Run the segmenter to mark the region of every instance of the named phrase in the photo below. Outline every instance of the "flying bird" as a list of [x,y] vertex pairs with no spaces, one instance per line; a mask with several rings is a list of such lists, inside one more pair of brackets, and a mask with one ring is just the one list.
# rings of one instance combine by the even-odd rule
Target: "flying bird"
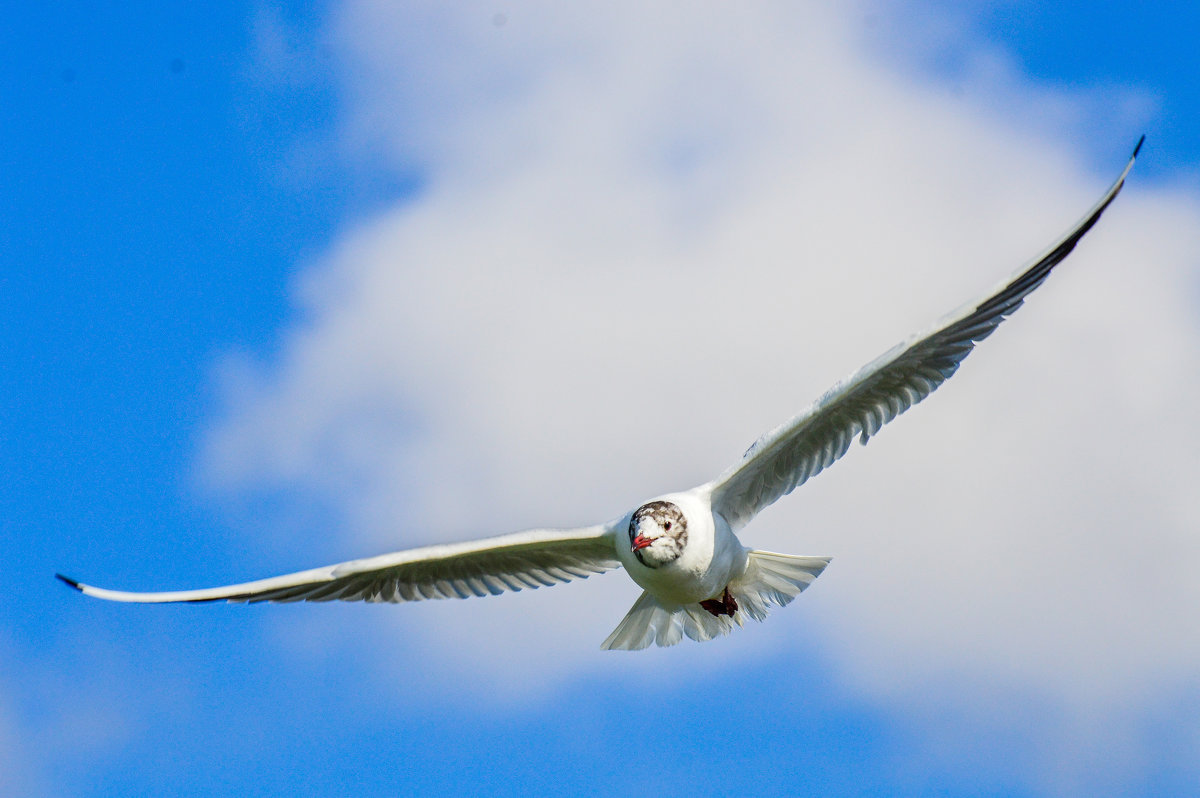
[[887,423],[923,399],[954,374],[963,359],[1035,290],[1088,232],[1119,193],[1144,141],[1144,135],[1118,178],[1091,210],[1056,243],[979,301],[969,303],[925,331],[908,338],[833,387],[801,413],[756,440],[739,461],[714,480],[692,489],[655,498],[606,523],[577,529],[538,529],[468,542],[423,547],[235,585],[198,590],[140,593],[101,589],[58,575],[63,581],[86,595],[121,602],[245,602],[340,601],[398,602],[491,595],[563,583],[622,567],[644,591],[601,647],[607,649],[641,649],[653,644],[670,647],[686,636],[701,642],[726,634],[748,617],[762,621],[773,605],[786,606],[825,570],[831,558],[782,554],[746,548],[737,535],[758,513],[844,456],[856,437],[863,445]]

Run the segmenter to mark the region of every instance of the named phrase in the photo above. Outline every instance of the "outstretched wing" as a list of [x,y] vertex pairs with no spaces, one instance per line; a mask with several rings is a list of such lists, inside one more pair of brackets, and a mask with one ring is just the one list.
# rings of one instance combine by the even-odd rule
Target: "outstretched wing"
[[63,581],[87,595],[115,601],[149,603],[227,601],[238,602],[343,601],[398,602],[490,595],[568,582],[619,567],[610,524],[570,530],[533,530],[470,542],[423,547],[236,585],[197,590],[141,593],[109,590],[86,585],[59,575]]
[[749,522],[756,514],[845,455],[855,435],[864,445],[881,427],[927,396],[957,371],[960,362],[1035,290],[1088,232],[1119,193],[1141,147],[1143,136],[1122,173],[1096,205],[1065,235],[1031,263],[979,301],[964,306],[926,331],[907,339],[832,388],[805,411],[758,439],[737,463],[709,485],[713,507],[737,530]]

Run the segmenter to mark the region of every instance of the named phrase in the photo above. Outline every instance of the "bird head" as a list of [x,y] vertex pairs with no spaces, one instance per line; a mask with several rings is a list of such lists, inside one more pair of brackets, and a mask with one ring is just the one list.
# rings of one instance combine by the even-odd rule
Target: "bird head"
[[638,561],[649,568],[658,568],[676,559],[681,555],[687,540],[687,521],[681,509],[673,503],[664,501],[654,501],[639,507],[632,516],[628,531],[631,549]]

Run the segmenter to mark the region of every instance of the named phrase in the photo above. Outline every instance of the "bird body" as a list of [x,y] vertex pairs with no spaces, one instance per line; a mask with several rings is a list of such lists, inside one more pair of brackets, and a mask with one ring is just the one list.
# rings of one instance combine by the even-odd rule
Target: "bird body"
[[[635,582],[664,602],[678,604],[696,603],[719,595],[731,580],[741,576],[746,566],[746,551],[725,520],[713,512],[709,498],[701,489],[671,494],[649,501],[632,514],[629,523],[629,546],[618,538],[616,548],[621,563]],[[650,543],[645,548],[635,549],[632,544],[639,530]],[[663,506],[676,512],[667,517],[670,528],[663,528]],[[676,543],[679,534],[686,535],[684,546]],[[667,549],[662,556],[651,559],[659,548]],[[643,513],[643,508],[651,508],[651,512]],[[642,520],[635,526],[639,513]]]
[[142,593],[107,590],[58,577],[84,594],[111,600],[146,603],[180,602],[407,601],[489,595],[567,582],[621,566],[644,591],[602,647],[626,649],[673,645],[686,636],[702,642],[727,633],[747,617],[762,621],[772,606],[785,606],[823,572],[830,558],[786,555],[746,548],[736,536],[759,512],[841,458],[856,438],[865,445],[881,427],[930,394],[954,373],[963,359],[1035,290],[1093,226],[1120,191],[1140,149],[1140,140],[1123,172],[1085,216],[1047,250],[979,300],[965,306],[881,355],[825,393],[812,406],[757,440],[738,461],[716,479],[687,491],[662,495],[605,524],[575,529],[540,529],[462,543],[427,546],[246,583],[200,590]]
[[762,621],[772,604],[785,606],[822,572],[831,558],[790,556],[745,548],[721,513],[713,509],[709,484],[681,493],[674,493],[654,499],[611,525],[617,556],[631,578],[645,590],[622,621],[601,647],[639,649],[655,642],[665,647],[679,641],[685,635],[700,642],[727,633],[746,616]]

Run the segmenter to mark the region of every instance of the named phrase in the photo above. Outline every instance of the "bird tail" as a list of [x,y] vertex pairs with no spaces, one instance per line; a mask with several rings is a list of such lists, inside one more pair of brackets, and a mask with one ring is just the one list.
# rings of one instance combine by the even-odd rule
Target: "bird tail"
[[832,558],[789,555],[759,550],[750,550],[748,554],[747,568],[743,576],[730,586],[730,590],[739,604],[739,609],[758,621],[764,620],[770,610],[770,605],[786,606],[818,577],[829,563]]
[[783,606],[789,603],[821,573],[831,560],[826,557],[803,557],[753,550],[748,552],[747,568],[744,575],[729,585],[729,591],[738,604],[738,611],[732,616],[714,616],[698,603],[680,606],[665,605],[645,590],[621,622],[602,644],[602,649],[639,650],[654,644],[665,647],[679,643],[684,636],[702,642],[727,634],[747,616],[759,621],[766,617],[772,604]]
[[623,620],[601,645],[602,649],[636,650],[645,648],[654,643],[660,646],[671,646],[681,641],[684,635],[698,641],[706,641],[731,631],[735,622],[728,616],[714,616],[698,604],[679,606],[665,606],[649,592],[644,591]]

